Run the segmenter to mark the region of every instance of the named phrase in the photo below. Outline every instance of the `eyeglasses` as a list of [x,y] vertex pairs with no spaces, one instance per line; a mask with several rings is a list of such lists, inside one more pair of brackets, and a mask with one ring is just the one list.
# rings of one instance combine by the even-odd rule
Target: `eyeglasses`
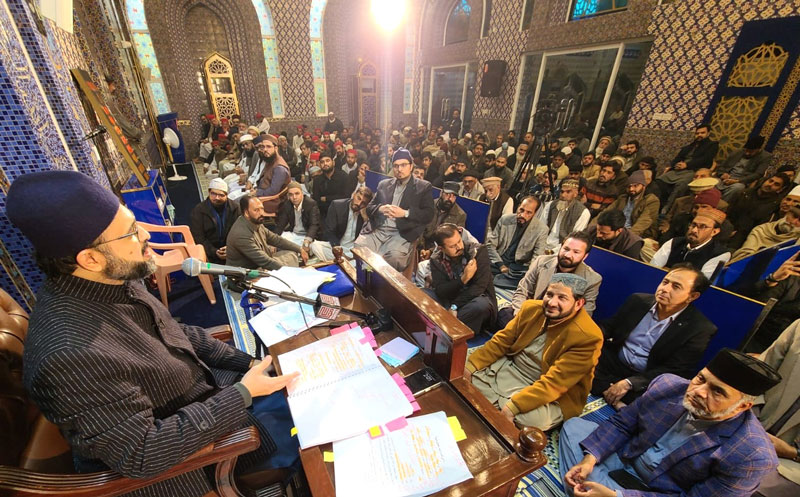
[[694,223],[690,223],[689,227],[692,228],[694,228],[700,230],[704,230],[713,228],[713,226],[708,226],[701,224]]
[[97,243],[93,246],[97,246],[115,241],[131,237],[138,236],[140,228],[138,224],[134,224],[132,231],[119,237]]

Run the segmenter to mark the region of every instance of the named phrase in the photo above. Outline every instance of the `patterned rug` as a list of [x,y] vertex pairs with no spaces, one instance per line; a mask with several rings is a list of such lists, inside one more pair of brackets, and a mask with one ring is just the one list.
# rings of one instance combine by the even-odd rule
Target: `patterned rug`
[[[563,482],[561,481],[559,469],[558,447],[559,433],[557,429],[547,434],[548,442],[544,452],[549,462],[545,466],[523,477],[518,487],[516,496],[531,497],[566,497]],[[580,417],[598,423],[605,421],[615,413],[614,409],[606,404],[605,400],[590,395]]]

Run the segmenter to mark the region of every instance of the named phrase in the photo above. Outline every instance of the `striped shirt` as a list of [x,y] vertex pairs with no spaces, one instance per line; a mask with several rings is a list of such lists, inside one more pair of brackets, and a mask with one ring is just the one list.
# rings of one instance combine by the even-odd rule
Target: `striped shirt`
[[[58,426],[71,447],[77,472],[111,469],[127,477],[146,478],[162,472],[223,435],[252,424],[258,427],[262,441],[260,452],[262,458],[275,450],[274,442],[246,409],[246,400],[232,384],[249,367],[250,356],[211,337],[201,328],[179,324],[170,315],[167,309],[138,282],[128,282],[122,285],[107,285],[72,276],[63,276],[47,280],[37,297],[37,304],[31,317],[24,358],[24,384],[31,397],[46,418]],[[212,488],[203,471],[198,470],[150,486],[129,494],[140,496],[180,495],[184,496],[203,495]]]

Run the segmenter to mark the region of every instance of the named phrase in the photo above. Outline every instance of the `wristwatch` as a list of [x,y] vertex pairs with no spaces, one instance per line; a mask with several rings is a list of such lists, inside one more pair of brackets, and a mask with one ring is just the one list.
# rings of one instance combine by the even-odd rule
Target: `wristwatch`
[[766,276],[765,280],[769,282],[775,283],[779,282],[773,278],[773,274],[775,273],[770,273]]

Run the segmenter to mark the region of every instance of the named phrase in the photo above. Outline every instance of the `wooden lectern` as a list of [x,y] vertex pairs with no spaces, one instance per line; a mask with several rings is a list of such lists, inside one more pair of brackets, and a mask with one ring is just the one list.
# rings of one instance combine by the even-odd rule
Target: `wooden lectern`
[[[518,429],[470,383],[462,378],[467,352],[467,340],[473,336],[473,332],[378,256],[366,248],[354,248],[355,267],[342,259],[339,251],[337,263],[356,285],[355,295],[341,299],[342,308],[368,313],[383,307],[391,313],[395,329],[376,334],[378,344],[383,344],[399,336],[417,344],[422,352],[398,368],[386,367],[390,374],[397,372],[406,376],[426,366],[432,367],[445,381],[440,386],[417,397],[421,410],[414,415],[443,411],[449,416],[457,416],[468,438],[457,444],[474,478],[438,492],[435,496],[514,496],[520,478],[547,463],[543,452],[547,439],[540,430],[533,428]],[[333,463],[323,462],[323,451],[331,449],[332,443],[301,450],[301,460],[314,497],[335,497]],[[276,368],[280,373],[279,355],[330,335],[325,327],[312,329],[270,347]]]

